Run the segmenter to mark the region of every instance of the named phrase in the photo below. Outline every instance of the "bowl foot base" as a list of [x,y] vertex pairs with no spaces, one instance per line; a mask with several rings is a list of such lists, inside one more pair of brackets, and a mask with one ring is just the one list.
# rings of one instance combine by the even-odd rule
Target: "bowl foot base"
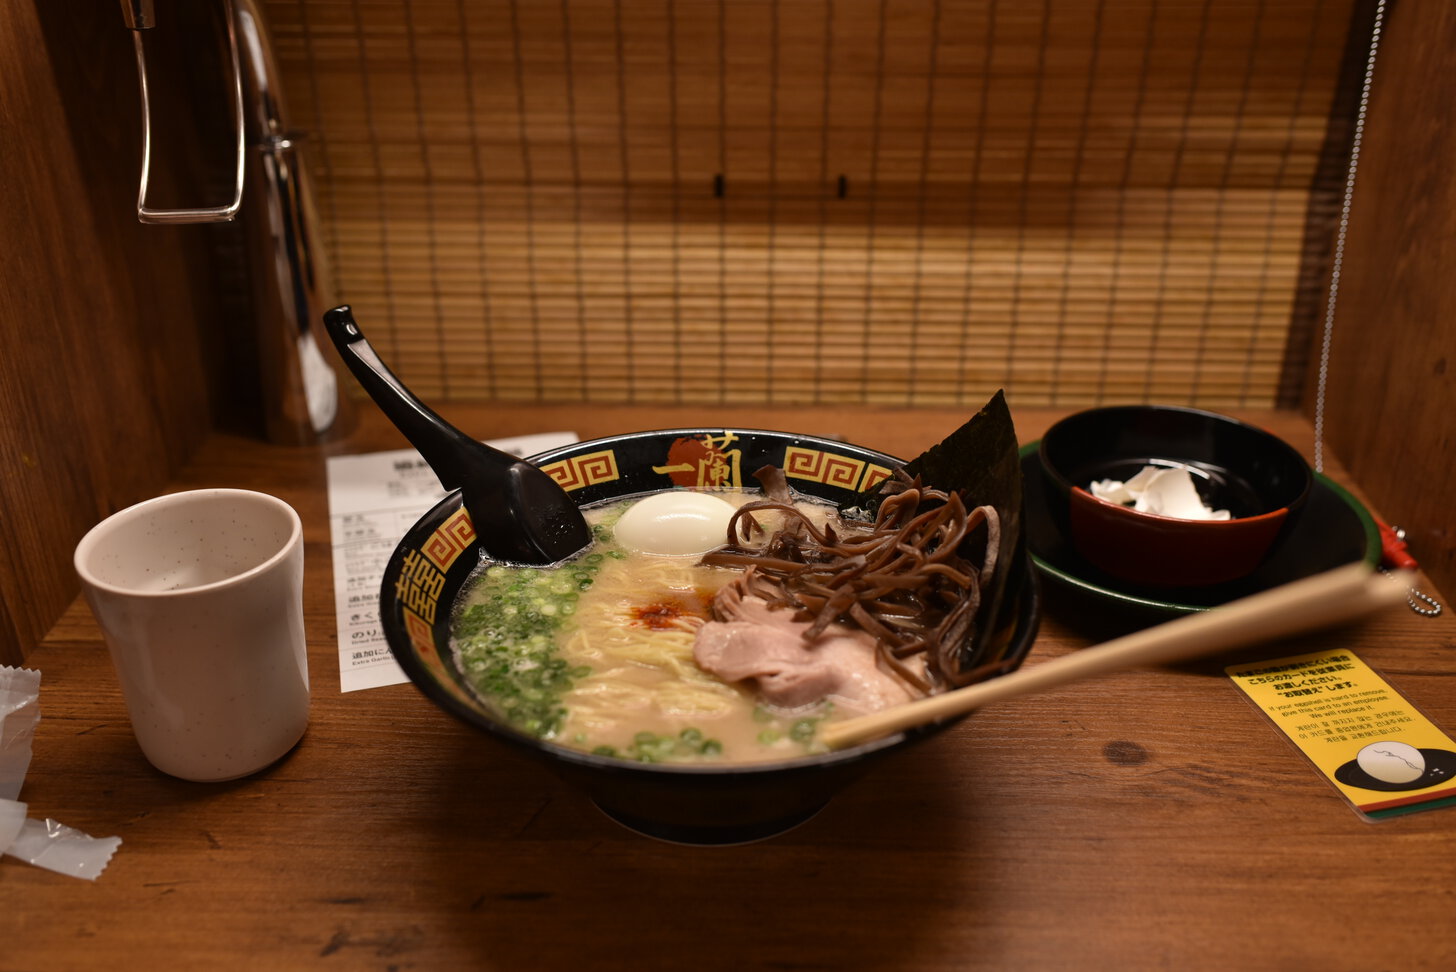
[[695,846],[727,846],[751,843],[778,836],[806,822],[820,812],[828,802],[780,818],[729,825],[698,825],[664,822],[645,819],[593,801],[595,806],[606,816],[627,829],[644,836],[670,843]]

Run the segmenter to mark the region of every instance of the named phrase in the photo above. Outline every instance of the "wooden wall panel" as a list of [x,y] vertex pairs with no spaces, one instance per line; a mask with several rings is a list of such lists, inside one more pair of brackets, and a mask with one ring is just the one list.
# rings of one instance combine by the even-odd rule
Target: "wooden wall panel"
[[0,266],[0,470],[0,663],[18,663],[77,594],[70,553],[86,529],[108,513],[160,491],[211,425],[208,362],[203,336],[215,315],[200,295],[208,291],[207,239],[196,230],[143,228],[134,217],[139,145],[135,71],[131,45],[116,4],[41,4],[26,0],[0,0],[0,185],[0,236],[6,251]]
[[[1325,441],[1373,500],[1397,524],[1408,530],[1411,551],[1445,594],[1456,592],[1456,402],[1456,274],[1456,186],[1449,161],[1456,156],[1456,132],[1451,107],[1456,101],[1456,10],[1451,4],[1408,0],[1392,7],[1380,47],[1354,195],[1330,348]],[[1313,415],[1317,374],[1311,375],[1309,410]]]

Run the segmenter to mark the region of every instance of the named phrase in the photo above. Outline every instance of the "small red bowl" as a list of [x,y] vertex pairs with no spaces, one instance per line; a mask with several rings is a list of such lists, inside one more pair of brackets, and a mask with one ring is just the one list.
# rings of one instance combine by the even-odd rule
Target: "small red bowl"
[[[1273,551],[1306,501],[1314,479],[1308,465],[1296,450],[1269,432],[1220,414],[1189,408],[1149,405],[1103,407],[1073,414],[1053,425],[1039,443],[1039,463],[1054,500],[1053,511],[1077,552],[1092,565],[1119,580],[1153,588],[1194,587],[1219,584],[1247,576]],[[1128,480],[1144,466],[1169,461],[1186,464],[1205,505],[1231,511],[1232,520],[1188,520],[1146,513],[1092,496],[1090,483],[1103,479]]]

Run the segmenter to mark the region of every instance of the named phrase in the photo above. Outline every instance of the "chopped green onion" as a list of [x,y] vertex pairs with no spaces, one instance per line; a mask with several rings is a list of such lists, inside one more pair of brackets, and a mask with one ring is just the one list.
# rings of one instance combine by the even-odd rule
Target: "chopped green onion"
[[571,666],[557,655],[554,638],[558,629],[575,611],[580,592],[590,588],[602,559],[601,553],[593,553],[556,571],[494,564],[482,572],[472,596],[474,602],[457,617],[453,628],[462,666],[476,689],[493,702],[506,720],[522,731],[549,738],[559,731],[567,714],[559,701],[576,681],[592,673],[588,666]]
[[795,722],[789,731],[789,735],[792,740],[803,743],[811,741],[814,737],[816,728],[816,720],[810,719],[805,719]]

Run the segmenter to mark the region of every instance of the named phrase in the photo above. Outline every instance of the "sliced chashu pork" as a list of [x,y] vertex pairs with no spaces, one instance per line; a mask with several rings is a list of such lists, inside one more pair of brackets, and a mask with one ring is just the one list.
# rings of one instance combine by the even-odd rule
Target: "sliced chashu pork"
[[877,667],[874,639],[863,631],[835,624],[812,642],[804,640],[811,623],[794,619],[792,609],[773,608],[759,596],[732,597],[728,620],[709,621],[700,628],[694,644],[694,658],[699,667],[727,682],[750,681],[766,703],[785,708],[796,708],[831,698],[842,711],[873,712],[911,699],[911,692],[899,679]]

